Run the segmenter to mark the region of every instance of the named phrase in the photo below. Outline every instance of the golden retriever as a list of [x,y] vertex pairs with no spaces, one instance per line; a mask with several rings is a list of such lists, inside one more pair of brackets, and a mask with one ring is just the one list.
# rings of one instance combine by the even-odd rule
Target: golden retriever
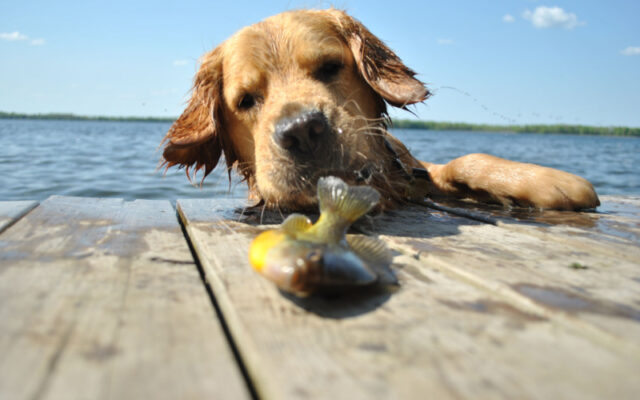
[[584,179],[569,173],[536,165],[514,162],[483,154],[471,154],[441,165],[420,161],[414,158],[403,144],[388,132],[387,105],[401,108],[426,100],[430,94],[424,84],[415,78],[415,72],[403,64],[397,55],[358,21],[339,9],[286,11],[241,30],[202,58],[195,79],[191,98],[184,112],[171,127],[164,140],[164,165],[186,167],[187,174],[202,169],[205,177],[212,171],[223,154],[228,169],[236,168],[248,184],[250,196],[266,206],[292,210],[312,207],[316,204],[315,185],[320,176],[335,175],[350,183],[372,185],[382,194],[384,208],[396,205],[416,195],[458,197],[508,205],[573,210],[597,207],[599,200],[591,184]]

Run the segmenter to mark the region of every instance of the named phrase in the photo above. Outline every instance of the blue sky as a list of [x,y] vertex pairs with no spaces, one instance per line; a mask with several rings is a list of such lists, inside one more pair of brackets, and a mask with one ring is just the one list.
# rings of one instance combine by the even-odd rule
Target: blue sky
[[[67,112],[86,115],[178,116],[187,98],[198,57],[244,26],[285,10],[299,8],[324,8],[331,5],[347,10],[387,43],[432,89],[434,97],[414,109],[418,119],[483,123],[553,123],[640,126],[640,1],[536,1],[530,0],[488,1],[398,1],[344,0],[332,3],[317,1],[201,1],[183,0],[172,4],[155,1],[23,1],[0,2],[0,110],[30,113]],[[408,113],[394,110],[392,117],[417,118]]]

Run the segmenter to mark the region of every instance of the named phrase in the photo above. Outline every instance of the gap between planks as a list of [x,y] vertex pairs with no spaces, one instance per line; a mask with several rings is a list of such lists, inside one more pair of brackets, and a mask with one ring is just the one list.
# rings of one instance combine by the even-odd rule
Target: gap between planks
[[93,199],[52,196],[2,235],[3,254],[0,258],[0,312],[4,317],[0,337],[3,357],[0,363],[0,398],[124,398],[152,397],[158,398],[199,398],[226,394],[235,398],[249,397],[247,387],[218,322],[212,312],[211,305],[176,218],[175,208],[167,201],[125,201],[117,199]]
[[[418,286],[426,284],[423,280],[407,279],[405,290],[392,297],[389,303],[348,317],[352,318],[334,320],[324,314],[309,313],[284,299],[274,288],[251,271],[247,263],[245,249],[254,233],[266,227],[243,223],[230,216],[231,203],[186,201],[178,203],[179,211],[201,260],[205,272],[258,391],[263,398],[299,398],[298,387],[328,390],[352,388],[364,398],[385,398],[385,393],[408,393],[404,383],[414,387],[442,390],[449,388],[447,398],[459,398],[469,388],[482,389],[486,395],[537,387],[532,380],[548,372],[546,355],[532,349],[532,343],[550,351],[558,342],[560,347],[548,354],[550,361],[558,361],[572,372],[552,385],[547,394],[561,391],[588,390],[592,393],[607,393],[606,388],[631,387],[628,374],[638,362],[627,353],[620,358],[620,347],[615,351],[581,332],[575,324],[565,325],[556,319],[557,312],[533,303],[538,313],[528,312],[527,305],[508,297],[490,287],[474,284],[473,280],[492,282],[490,278],[472,274],[471,281],[434,265],[411,248],[401,248],[399,264],[410,264],[419,267],[433,279],[445,278],[455,286],[439,286],[431,296],[414,298]],[[501,317],[481,313],[469,316],[468,332],[465,318],[460,320],[437,307],[443,307],[438,296],[444,293],[458,295],[462,302],[485,297],[502,301],[525,315],[535,316],[548,311],[553,318],[539,318],[546,324],[531,326],[532,331],[507,330],[500,332],[492,328],[485,336],[476,337],[477,329],[485,329],[487,321],[502,323]],[[575,356],[587,361],[585,373],[598,371],[606,374],[587,379],[573,368],[567,350],[582,348]],[[488,354],[489,362],[504,361],[496,376],[475,370],[474,365],[485,360]],[[446,317],[430,326],[422,311],[414,306],[430,304],[433,317]],[[505,386],[479,388],[473,385],[482,377],[493,379]],[[517,362],[516,373],[526,373],[520,380],[505,379],[513,371],[513,357],[526,360]],[[616,376],[621,376],[620,385],[590,386],[592,381],[605,382]],[[415,324],[412,329],[391,331],[371,329],[377,326],[410,328],[407,323]],[[350,366],[358,371],[357,375],[335,376],[332,371],[351,371]],[[363,343],[368,346],[380,345],[377,352],[361,352]],[[575,389],[565,382],[585,382],[587,389]],[[431,347],[423,345],[423,340],[413,341],[418,332],[427,341],[431,340]],[[466,342],[481,346],[472,353],[466,349]],[[425,367],[414,376],[415,369],[406,368],[407,362],[414,367]],[[469,375],[459,374],[461,365],[468,368]],[[509,340],[505,343],[489,343],[493,338]],[[411,278],[410,268],[399,272]],[[338,399],[348,392],[332,393]],[[393,244],[393,239],[387,235],[384,240]],[[284,354],[291,355],[289,362],[282,358]],[[333,383],[328,387],[321,384],[329,380]],[[616,367],[615,372],[603,360]],[[400,339],[407,339],[411,349]],[[407,220],[414,220],[409,212]]]
[[259,397],[254,384],[249,374],[244,361],[233,338],[225,318],[207,277],[193,242],[190,237],[178,205],[176,208],[176,217],[188,246],[197,269],[202,283],[206,291],[217,318],[221,326],[228,344],[241,373],[247,387],[250,395],[253,400],[257,400],[261,397]]
[[[474,287],[503,300],[525,312],[548,319],[578,335],[603,346],[621,355],[631,355],[640,359],[640,346],[617,336],[602,329],[590,322],[560,311],[541,305],[530,298],[512,289],[505,284],[485,278],[433,256],[428,255],[424,256],[414,248],[392,241],[386,240],[388,246],[406,256],[421,261],[426,265],[442,272],[460,282]],[[507,230],[514,229],[522,234],[529,235],[541,235],[536,231],[527,231],[522,229],[516,224],[503,223],[497,218],[487,215],[481,211],[466,210],[454,207],[444,206],[431,201],[419,204],[425,207],[450,214],[454,216]],[[198,253],[195,249],[184,224],[187,218],[177,204],[177,212],[186,237],[201,272],[203,281],[209,291],[220,320],[224,321],[226,332],[247,380],[250,381],[245,365],[242,360],[224,319],[223,311],[219,306],[207,279],[207,275],[199,261]],[[234,315],[233,306],[229,304],[227,315]],[[363,233],[377,235],[378,233],[363,229]],[[217,282],[224,291],[223,282]],[[213,280],[217,281],[218,277],[214,273]],[[231,202],[225,204],[230,207]],[[251,385],[252,390],[256,389]]]
[[34,201],[11,201],[7,202],[0,202],[0,234],[12,226],[22,218],[38,206],[40,202]]

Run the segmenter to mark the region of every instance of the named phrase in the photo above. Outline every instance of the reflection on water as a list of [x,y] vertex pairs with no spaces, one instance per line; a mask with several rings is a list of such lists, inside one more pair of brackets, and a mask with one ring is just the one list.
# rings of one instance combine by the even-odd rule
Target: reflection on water
[[[235,178],[230,185],[224,169],[216,170],[207,179],[201,188],[189,184],[183,172],[176,169],[170,170],[165,176],[156,169],[160,153],[158,145],[171,124],[166,123],[0,120],[0,200],[44,199],[53,194],[76,196],[160,199],[228,197],[245,197],[247,188]],[[519,161],[536,163],[569,171],[589,179],[594,185],[599,194],[640,194],[640,174],[633,170],[640,160],[640,138],[631,138],[520,134],[399,130],[394,132],[411,150],[417,158],[440,163],[468,153],[482,152]]]

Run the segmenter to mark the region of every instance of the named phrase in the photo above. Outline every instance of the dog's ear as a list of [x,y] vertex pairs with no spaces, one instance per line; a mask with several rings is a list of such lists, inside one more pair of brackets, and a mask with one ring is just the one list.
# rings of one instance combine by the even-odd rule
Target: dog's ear
[[198,71],[195,77],[191,98],[186,108],[182,114],[174,123],[163,140],[164,146],[162,165],[168,168],[177,165],[181,168],[185,167],[187,175],[190,179],[190,168],[194,168],[194,175],[199,169],[204,169],[203,179],[215,168],[223,152],[229,169],[236,160],[231,146],[226,145],[225,135],[221,111],[222,67],[221,52],[218,48],[203,57]]
[[339,27],[351,50],[360,73],[368,84],[391,105],[404,108],[405,106],[426,100],[430,94],[424,83],[415,78],[416,73],[405,65],[395,53],[361,23],[340,10],[331,10],[337,18]]

